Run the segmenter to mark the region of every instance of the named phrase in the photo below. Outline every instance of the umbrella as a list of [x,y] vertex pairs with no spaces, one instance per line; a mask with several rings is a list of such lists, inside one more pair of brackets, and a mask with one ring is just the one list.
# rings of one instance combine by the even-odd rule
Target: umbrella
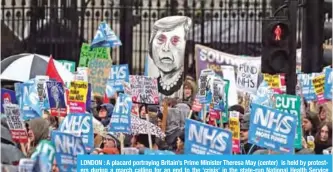
[[[3,80],[7,80],[24,82],[34,78],[38,75],[45,75],[47,67],[48,62],[50,58],[46,56],[35,54],[23,53],[25,54],[20,54],[11,56],[1,61],[1,74],[0,79]],[[56,61],[54,61],[55,67],[56,67],[59,74],[65,82],[69,82],[73,79],[73,74],[69,71],[60,63]]]
[[134,115],[132,115],[131,118],[131,126],[132,134],[136,135],[141,134],[148,134],[148,130],[147,130],[149,127],[151,135],[155,135],[156,137],[163,138],[165,137],[165,135],[160,128],[152,123],[147,121],[147,120],[142,119]]

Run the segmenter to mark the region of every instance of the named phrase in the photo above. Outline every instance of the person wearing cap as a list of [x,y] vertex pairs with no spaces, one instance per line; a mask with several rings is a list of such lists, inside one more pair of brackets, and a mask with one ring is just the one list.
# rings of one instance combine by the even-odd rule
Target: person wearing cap
[[241,154],[253,154],[256,150],[260,149],[257,146],[248,142],[248,133],[250,122],[250,118],[249,114],[246,114],[240,117],[240,138],[241,146],[240,144]]
[[113,111],[114,106],[112,104],[106,103],[101,105],[99,110],[98,117],[97,119],[100,120],[104,127],[108,126],[110,122],[110,121]]
[[102,134],[103,140],[102,144],[101,144],[100,148],[96,148],[92,153],[93,154],[120,154],[120,143],[118,139],[112,135],[108,133],[106,134]]

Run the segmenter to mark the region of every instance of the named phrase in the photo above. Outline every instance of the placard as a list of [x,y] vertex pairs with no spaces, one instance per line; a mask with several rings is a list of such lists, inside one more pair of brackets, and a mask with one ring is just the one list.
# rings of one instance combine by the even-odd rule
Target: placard
[[135,103],[150,104],[158,104],[159,102],[157,82],[157,79],[156,79],[152,77],[137,75],[130,75],[130,81],[132,97],[132,101]]
[[89,63],[89,70],[88,79],[90,84],[91,82],[92,86],[92,91],[94,96],[99,96],[104,97],[107,81],[109,77],[110,73],[111,65],[112,67],[112,62],[111,60],[101,59],[91,59]]
[[185,154],[196,154],[200,155],[217,154],[232,154],[232,132],[216,127],[205,124],[204,123],[188,119],[186,119],[185,124],[185,148],[184,150]]
[[229,127],[232,133],[232,151],[235,153],[240,153],[240,127],[239,116],[239,112],[233,111],[231,111],[229,117]]
[[131,97],[128,95],[120,93],[118,97],[117,98],[116,104],[113,110],[113,113],[110,122],[109,131],[113,132],[130,133],[131,131],[131,117],[132,101]]
[[72,81],[70,85],[68,100],[69,109],[70,113],[85,113],[86,111],[86,106],[88,91],[88,83],[84,81]]
[[59,62],[69,71],[72,73],[76,72],[75,71],[75,69],[76,63],[74,61],[62,60],[56,60]]
[[16,96],[15,95],[15,91],[10,90],[3,88],[1,88],[1,105],[0,110],[1,108],[1,113],[4,113],[4,109],[3,105],[6,104],[17,104]]
[[326,102],[326,100],[324,98],[324,89],[325,79],[325,75],[322,74],[322,75],[317,76],[313,78],[312,82],[315,94],[316,94],[317,98],[317,102],[318,104],[322,104]]
[[257,63],[243,63],[238,66],[237,78],[236,82],[238,89],[248,92],[253,93],[257,90],[258,84],[258,76],[260,71],[259,64]]
[[330,100],[332,99],[332,92],[333,88],[332,85],[333,77],[332,72],[332,68],[326,68],[325,73],[325,78],[324,93],[324,98]]
[[28,142],[28,137],[26,129],[24,124],[21,118],[20,117],[20,110],[18,105],[14,104],[4,104],[4,108],[8,126],[10,130],[12,137],[12,139],[16,142],[20,143],[24,143]]
[[88,67],[89,61],[96,58],[103,59],[110,59],[109,50],[108,48],[91,48],[89,44],[85,43],[83,43],[81,47],[80,55],[79,66],[80,67]]
[[47,91],[48,95],[51,112],[51,115],[54,116],[61,116],[63,117],[67,115],[67,107],[65,101],[65,95],[64,88],[62,84],[63,83],[52,81],[47,81],[46,84]]
[[252,103],[251,105],[250,124],[248,140],[249,143],[278,152],[289,154],[294,154],[294,144],[295,136],[297,125],[297,119],[295,115],[288,115],[290,114],[275,109]]
[[128,64],[123,64],[125,65],[114,65],[111,67],[110,76],[108,79],[107,85],[114,88],[117,91],[124,91],[123,84],[123,82],[129,82],[129,73]]
[[287,113],[296,117],[297,121],[297,127],[295,137],[295,143],[294,141],[295,148],[301,149],[302,147],[302,130],[301,111],[301,99],[299,96],[289,95],[280,95],[276,94],[275,96],[274,94],[275,104],[275,108],[281,111],[283,111]]
[[313,101],[317,99],[316,92],[315,94],[313,84],[312,82],[313,78],[319,75],[318,73],[312,73],[310,74],[299,74],[297,75],[297,79],[300,84],[301,89],[303,96],[306,101]]

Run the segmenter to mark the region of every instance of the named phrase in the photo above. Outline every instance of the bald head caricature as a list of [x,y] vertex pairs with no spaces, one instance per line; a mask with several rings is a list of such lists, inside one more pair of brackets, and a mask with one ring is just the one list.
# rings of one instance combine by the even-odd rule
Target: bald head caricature
[[159,20],[154,23],[152,34],[150,38],[149,45],[149,55],[154,64],[158,70],[158,87],[159,91],[163,96],[174,97],[182,97],[182,82],[184,70],[184,58],[187,35],[192,22],[191,19],[185,16],[169,16],[171,17],[166,17]]

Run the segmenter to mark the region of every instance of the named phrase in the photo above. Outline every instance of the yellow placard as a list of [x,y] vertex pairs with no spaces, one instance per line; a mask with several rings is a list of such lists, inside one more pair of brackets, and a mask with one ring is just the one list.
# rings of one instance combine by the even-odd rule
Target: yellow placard
[[232,139],[240,139],[240,126],[239,119],[234,117],[230,117],[229,120],[229,126],[232,133]]
[[314,77],[312,81],[313,86],[314,88],[314,92],[318,95],[320,95],[324,93],[324,87],[325,79],[325,75],[321,75]]
[[88,87],[88,82],[82,81],[72,81],[70,84],[69,95],[68,97],[69,101],[76,102],[83,102],[85,103],[87,99]]
[[273,89],[277,89],[281,88],[281,82],[280,75],[277,74],[277,75],[264,74],[264,79],[267,83],[269,87]]

